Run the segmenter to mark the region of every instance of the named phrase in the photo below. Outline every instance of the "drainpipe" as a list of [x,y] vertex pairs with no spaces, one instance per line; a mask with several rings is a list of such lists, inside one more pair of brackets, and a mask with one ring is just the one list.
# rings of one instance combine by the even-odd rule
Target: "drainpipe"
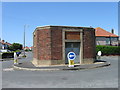
[[110,46],[112,46],[111,37],[109,34],[110,44]]

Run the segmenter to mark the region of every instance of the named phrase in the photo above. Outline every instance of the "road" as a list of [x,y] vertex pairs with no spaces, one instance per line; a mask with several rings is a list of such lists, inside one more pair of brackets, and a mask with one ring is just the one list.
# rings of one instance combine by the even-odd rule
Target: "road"
[[[19,59],[19,61],[20,63],[25,61],[29,61],[32,60],[33,54],[32,56],[32,52],[26,52],[27,58],[25,58]],[[2,64],[2,68],[12,68],[13,62],[13,60],[8,60],[10,61],[4,61]],[[23,55],[23,54],[22,53],[22,55]]]
[[[2,74],[2,87],[5,88],[117,88],[118,86],[118,57],[116,56],[111,56],[107,57],[105,56],[101,58],[103,59],[101,60],[105,60],[111,62],[111,65],[106,67],[99,68],[93,69],[84,70],[72,71],[31,71],[17,70],[13,70],[12,65],[13,65],[13,61],[6,61],[2,62],[3,69]],[[32,60],[32,53],[27,53],[28,57],[26,59],[22,59],[18,62],[20,62]]]

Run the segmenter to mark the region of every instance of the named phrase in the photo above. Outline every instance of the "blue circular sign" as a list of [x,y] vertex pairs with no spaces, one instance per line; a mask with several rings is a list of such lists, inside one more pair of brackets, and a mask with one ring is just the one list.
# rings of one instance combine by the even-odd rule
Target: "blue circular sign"
[[67,58],[70,60],[74,60],[76,58],[76,54],[74,52],[70,52],[67,54]]

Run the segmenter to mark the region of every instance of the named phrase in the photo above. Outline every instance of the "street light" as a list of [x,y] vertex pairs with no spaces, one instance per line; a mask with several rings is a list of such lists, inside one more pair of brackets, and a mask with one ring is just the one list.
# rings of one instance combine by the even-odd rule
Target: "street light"
[[26,57],[25,52],[25,33],[27,25],[25,23],[24,28],[24,42],[23,43],[24,47],[23,45],[24,49],[24,57]]
[[23,45],[24,49],[23,47],[24,55],[23,54],[24,58],[26,56],[25,53],[25,33],[26,25],[24,25],[24,40]]

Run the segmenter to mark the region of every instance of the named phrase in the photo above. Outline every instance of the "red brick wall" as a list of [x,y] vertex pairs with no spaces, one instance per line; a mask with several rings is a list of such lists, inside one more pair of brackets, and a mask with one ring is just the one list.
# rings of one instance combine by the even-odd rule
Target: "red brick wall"
[[37,58],[37,31],[38,33],[37,29],[33,34],[33,57],[36,58]]
[[51,39],[52,42],[51,47],[51,57],[52,55],[51,60],[62,60],[62,31],[60,27],[52,27],[51,30],[52,28],[51,34],[52,38]]
[[83,59],[88,58],[95,58],[95,52],[96,54],[95,49],[96,45],[95,44],[95,33],[93,29],[87,29],[83,30]]
[[39,60],[62,60],[62,32],[61,28],[55,27],[51,27],[51,29],[47,29],[39,30],[36,31],[36,36],[34,38],[34,46],[37,46],[35,47],[34,48],[34,52],[33,50],[34,54],[34,58],[37,58]]
[[38,46],[39,50],[39,59],[42,60],[51,60],[51,31],[48,29],[42,29],[44,30],[39,30],[39,46],[38,44],[39,48]]
[[34,52],[34,57],[36,58],[37,56],[37,59],[42,60],[51,60],[51,31],[48,29],[42,29],[44,30],[39,30],[36,32],[37,34],[36,40],[37,38],[36,42],[34,38],[34,40],[35,44],[37,41],[36,48],[33,49],[35,49]]

